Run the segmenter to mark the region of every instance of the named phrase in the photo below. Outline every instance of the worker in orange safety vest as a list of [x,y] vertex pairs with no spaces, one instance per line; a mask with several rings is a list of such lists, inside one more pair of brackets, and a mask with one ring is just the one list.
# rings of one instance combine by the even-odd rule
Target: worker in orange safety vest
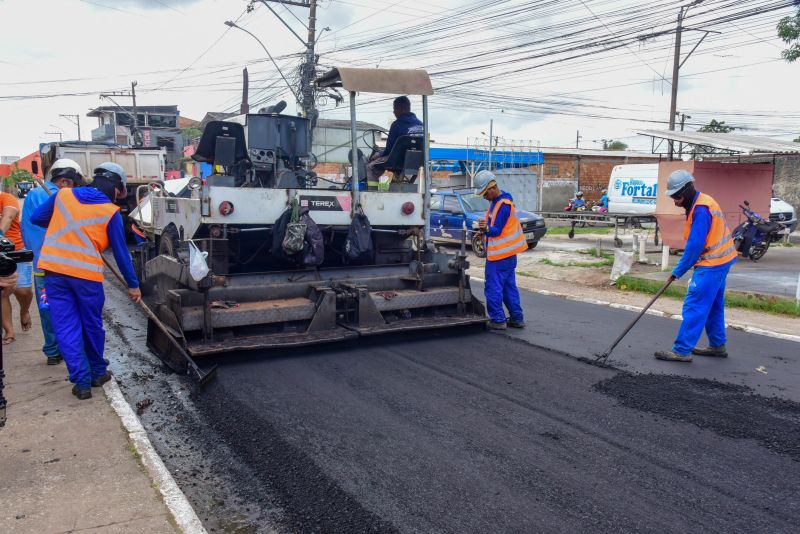
[[[485,286],[484,290],[489,318],[489,329],[502,330],[509,326],[515,328],[524,328],[525,323],[515,276],[515,271],[517,264],[517,254],[525,251],[528,247],[511,195],[499,189],[494,175],[491,171],[483,170],[476,174],[474,182],[478,194],[491,201],[484,220],[479,221],[479,227],[484,233],[486,240]],[[503,307],[504,303],[510,316],[507,320]]]
[[[724,295],[727,276],[738,255],[730,232],[719,204],[710,196],[695,190],[693,175],[686,170],[676,170],[668,177],[666,194],[672,198],[675,205],[684,208],[686,215],[684,230],[685,248],[682,258],[671,273],[671,279],[676,280],[685,274],[689,269],[694,268],[683,305],[681,326],[671,351],[661,351],[654,353],[657,359],[682,362],[692,362],[692,354],[715,357],[727,357],[724,312]],[[704,348],[696,347],[705,328],[710,346]]]
[[115,200],[126,195],[126,173],[120,165],[108,161],[95,168],[92,186],[60,190],[37,208],[30,218],[33,224],[48,228],[38,259],[38,268],[45,272],[47,297],[56,339],[62,356],[68,368],[73,394],[82,400],[91,398],[91,387],[99,387],[110,379],[104,354],[105,332],[103,328],[102,312],[104,301],[102,252],[110,246],[118,266],[127,283],[129,297],[136,302],[142,297],[126,244],[122,218]]

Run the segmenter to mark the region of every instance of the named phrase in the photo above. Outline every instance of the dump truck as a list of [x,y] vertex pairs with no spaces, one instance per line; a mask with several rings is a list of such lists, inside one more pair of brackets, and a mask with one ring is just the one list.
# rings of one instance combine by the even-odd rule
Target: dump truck
[[[216,173],[205,179],[191,178],[179,189],[156,185],[140,188],[141,205],[131,216],[147,239],[134,252],[145,298],[171,334],[194,358],[223,353],[324,343],[386,333],[432,329],[486,323],[484,305],[471,293],[464,248],[457,254],[441,253],[429,239],[430,174],[428,161],[428,97],[434,93],[427,72],[419,70],[361,69],[336,68],[315,81],[319,89],[341,88],[350,94],[352,177],[339,187],[316,178],[310,152],[309,119],[275,112],[276,107],[206,125],[193,159],[211,164]],[[394,179],[376,188],[366,183],[366,157],[357,149],[356,92],[422,95],[425,129],[423,137],[400,139],[386,164]],[[324,253],[316,265],[307,265],[281,248],[287,231],[280,221],[295,220],[293,207],[313,221],[321,235]],[[150,321],[147,334],[149,347],[174,370],[185,370],[185,363],[164,332]],[[368,222],[369,254],[355,259],[347,252],[355,223],[363,230]]]
[[94,169],[103,162],[111,161],[122,166],[128,176],[128,198],[118,200],[124,216],[136,207],[135,191],[138,186],[155,182],[162,182],[165,178],[166,149],[162,148],[133,148],[122,145],[92,141],[66,141],[61,142],[45,143],[40,145],[40,153],[42,164],[42,175],[46,177],[49,169],[56,160],[62,158],[68,158],[77,162],[87,176],[87,181],[90,181]]

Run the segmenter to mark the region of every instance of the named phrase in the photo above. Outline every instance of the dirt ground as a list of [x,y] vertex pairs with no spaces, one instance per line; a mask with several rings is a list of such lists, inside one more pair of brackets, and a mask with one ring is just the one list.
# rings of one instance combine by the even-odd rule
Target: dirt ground
[[[644,293],[621,291],[611,284],[610,277],[611,267],[592,267],[560,266],[575,262],[592,262],[600,259],[593,256],[569,251],[554,251],[543,253],[523,254],[519,257],[517,271],[517,283],[520,288],[537,291],[548,291],[556,294],[579,298],[604,301],[618,304],[643,307],[652,296]],[[785,334],[796,335],[800,332],[800,318],[770,314],[735,308],[726,308],[726,320],[729,324],[742,325]],[[676,315],[681,313],[682,300],[663,296],[651,308],[665,313]],[[484,260],[473,256],[470,260],[471,266],[470,275],[483,278]],[[634,264],[631,273],[644,272],[651,272],[657,267]],[[541,261],[545,258],[560,265],[547,265]]]

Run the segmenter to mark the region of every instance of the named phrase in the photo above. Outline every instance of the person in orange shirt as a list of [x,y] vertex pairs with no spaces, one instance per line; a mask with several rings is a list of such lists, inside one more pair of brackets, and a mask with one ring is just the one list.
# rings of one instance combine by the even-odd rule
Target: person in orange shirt
[[[32,285],[32,262],[17,264],[18,281],[15,289],[2,289],[2,311],[4,335],[2,341],[4,345],[9,344],[15,341],[15,336],[10,297],[13,293],[19,303],[20,311],[20,324],[23,331],[29,331],[32,326],[30,307],[33,298]],[[11,194],[2,191],[0,195],[0,231],[4,233],[6,238],[13,242],[16,250],[24,248],[19,221],[20,208],[17,199]]]

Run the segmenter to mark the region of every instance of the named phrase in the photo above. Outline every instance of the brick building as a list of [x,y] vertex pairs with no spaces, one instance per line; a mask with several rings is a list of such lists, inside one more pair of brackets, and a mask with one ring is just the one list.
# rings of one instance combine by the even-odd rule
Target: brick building
[[540,149],[544,156],[544,161],[539,170],[543,179],[543,187],[546,188],[556,182],[570,183],[578,190],[582,190],[588,200],[596,201],[600,198],[602,189],[607,188],[612,169],[617,165],[628,164],[658,163],[660,159],[658,155],[653,155],[639,152],[545,147]]

